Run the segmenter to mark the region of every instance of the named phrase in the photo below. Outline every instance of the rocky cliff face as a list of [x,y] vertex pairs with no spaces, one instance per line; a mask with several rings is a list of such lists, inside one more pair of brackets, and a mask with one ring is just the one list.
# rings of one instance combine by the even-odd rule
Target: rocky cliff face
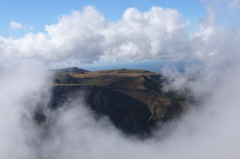
[[[85,104],[95,112],[97,118],[104,115],[109,117],[109,118],[116,127],[128,134],[144,135],[149,134],[151,129],[156,122],[170,120],[179,116],[183,108],[181,103],[185,100],[182,96],[179,99],[179,95],[163,93],[162,86],[164,82],[161,75],[144,70],[118,69],[120,70],[107,70],[92,72],[85,71],[83,72],[55,71],[54,81],[51,100],[50,99],[49,107],[53,109],[57,109],[73,99],[80,98],[84,100]],[[40,121],[45,118],[38,113],[36,119]]]
[[99,116],[105,115],[109,117],[109,118],[115,126],[126,133],[131,134],[137,134],[141,135],[148,134],[153,122],[150,122],[149,119],[151,115],[147,105],[143,103],[120,92],[115,91],[108,88],[103,87],[86,85],[80,86],[55,86],[52,91],[52,98],[49,106],[54,109],[56,109],[63,104],[67,102],[72,102],[68,100],[71,98],[74,99],[79,98],[84,99],[85,104],[93,110],[96,114],[96,118],[101,117]]

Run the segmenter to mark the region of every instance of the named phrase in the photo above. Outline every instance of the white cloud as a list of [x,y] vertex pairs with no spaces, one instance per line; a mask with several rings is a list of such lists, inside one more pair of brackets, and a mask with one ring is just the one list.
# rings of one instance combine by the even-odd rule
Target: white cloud
[[35,58],[47,62],[51,61],[56,63],[70,61],[68,62],[83,63],[90,63],[98,61],[134,60],[144,60],[160,58],[169,59],[176,59],[184,57],[189,53],[191,49],[185,46],[189,39],[185,29],[186,25],[177,11],[172,9],[165,9],[157,7],[152,7],[148,12],[141,12],[136,9],[132,8],[127,9],[121,19],[116,22],[109,22],[93,7],[90,6],[85,8],[82,12],[74,11],[69,15],[64,15],[60,16],[56,24],[45,26],[46,33],[37,33],[39,34],[27,33],[24,37],[16,39],[11,39],[1,38],[0,41],[1,45],[0,50],[5,56],[15,56],[21,58]]
[[[48,76],[46,72],[41,68],[34,63],[24,64],[20,62],[14,62],[11,60],[1,59],[0,70],[0,81],[4,87],[1,87],[0,96],[0,120],[1,118],[0,127],[1,127],[0,134],[0,138],[1,142],[0,147],[0,158],[7,158],[11,159],[16,158],[35,158],[34,149],[29,142],[30,141],[34,142],[33,138],[35,137],[34,131],[34,127],[29,126],[33,124],[31,120],[33,111],[36,110],[37,103],[41,103],[41,94],[48,92],[48,87],[47,80]],[[14,153],[12,153],[12,149],[14,146]],[[27,129],[29,131],[24,131]],[[26,144],[29,143],[30,145]]]
[[19,23],[14,21],[11,21],[10,24],[10,28],[14,30],[18,30],[23,28],[22,24]]
[[[175,10],[153,7],[150,11],[142,13],[135,9],[128,9],[120,21],[113,23],[107,22],[102,15],[91,6],[80,12],[74,12],[60,17],[58,23],[46,27],[47,33],[40,33],[36,34],[30,33],[19,39],[8,39],[0,37],[0,80],[1,84],[0,95],[0,158],[16,159],[20,158],[33,159],[42,158],[46,159],[53,158],[82,158],[89,159],[136,158],[140,159],[151,158],[163,158],[174,159],[178,158],[191,159],[211,159],[215,158],[222,159],[238,159],[240,155],[239,149],[240,145],[239,106],[240,101],[239,94],[240,87],[239,83],[240,79],[240,32],[239,28],[225,28],[216,23],[211,23],[214,19],[202,22],[199,30],[190,35],[185,32],[185,25],[180,16]],[[156,131],[155,136],[151,139],[140,141],[122,136],[108,121],[104,119],[97,123],[90,112],[83,107],[81,100],[74,101],[65,108],[49,113],[46,127],[37,126],[32,123],[31,114],[39,102],[49,102],[41,96],[47,92],[49,87],[45,85],[48,77],[42,70],[28,62],[25,66],[21,64],[13,65],[8,58],[16,57],[26,59],[39,59],[43,61],[91,62],[99,60],[117,60],[122,59],[133,60],[165,58],[176,59],[180,56],[187,56],[200,57],[203,61],[187,68],[185,74],[170,72],[169,75],[176,79],[175,85],[177,88],[186,87],[192,92],[199,101],[198,105],[189,105],[192,109],[177,121],[173,121],[161,131]],[[8,66],[2,65],[8,62]]]
[[105,54],[101,58],[104,60],[116,59],[133,60],[143,60],[161,58],[178,58],[182,55],[184,56],[189,50],[183,46],[188,42],[188,37],[184,31],[186,25],[176,10],[168,9],[164,9],[157,7],[152,7],[150,11],[141,13],[137,10],[133,8],[127,9],[124,14],[121,20],[116,23],[110,24],[109,28],[105,32],[106,41],[105,46]]
[[[17,159],[23,158],[28,159],[37,159],[41,158],[46,159],[64,159],[68,158],[75,159],[81,158],[88,159],[113,159],[136,158],[141,159],[161,157],[171,159],[181,158],[188,159],[211,159],[215,158],[224,159],[238,159],[240,155],[239,149],[240,143],[239,135],[240,131],[239,120],[240,120],[239,93],[240,86],[238,85],[240,79],[239,58],[229,56],[230,59],[238,59],[230,65],[224,65],[229,59],[213,58],[203,62],[199,69],[203,74],[193,82],[189,81],[189,89],[200,99],[198,106],[190,105],[191,109],[182,117],[164,126],[162,130],[156,130],[152,138],[143,140],[139,140],[122,135],[105,117],[96,121],[91,111],[87,109],[81,99],[75,100],[71,103],[67,103],[60,109],[50,111],[47,107],[43,107],[47,113],[47,119],[45,124],[37,125],[32,121],[32,114],[38,107],[40,102],[44,106],[48,101],[49,96],[48,76],[42,69],[32,63],[28,63],[24,65],[20,63],[1,62],[0,69],[1,81],[0,98],[0,158]],[[231,55],[238,54],[238,50],[235,50]],[[189,68],[189,72],[196,69],[197,68]],[[220,54],[227,54],[224,49]],[[187,74],[187,77],[192,77],[192,74]],[[175,76],[178,81],[180,76]],[[184,86],[184,81],[179,84]],[[215,66],[224,66],[221,68]]]
[[[189,58],[198,58],[202,59],[211,56],[216,56],[220,50],[225,48],[232,49],[232,44],[227,41],[233,38],[235,43],[239,42],[239,34],[235,34],[219,24],[217,20],[218,8],[220,1],[209,1],[206,8],[208,12],[208,16],[201,20],[199,25],[200,29],[192,33],[188,33],[188,28],[187,24],[176,10],[172,9],[165,9],[158,7],[152,7],[149,11],[141,12],[134,8],[127,9],[120,20],[116,22],[108,22],[101,13],[91,6],[86,7],[83,11],[73,11],[68,15],[63,15],[59,17],[57,23],[45,27],[46,33],[26,33],[23,37],[15,39],[0,37],[0,48],[1,56],[16,57],[26,59],[36,59],[51,65],[76,65],[80,63],[90,63],[115,61],[124,60],[128,61],[151,60],[165,59],[174,60]],[[238,32],[237,28],[234,32]]]

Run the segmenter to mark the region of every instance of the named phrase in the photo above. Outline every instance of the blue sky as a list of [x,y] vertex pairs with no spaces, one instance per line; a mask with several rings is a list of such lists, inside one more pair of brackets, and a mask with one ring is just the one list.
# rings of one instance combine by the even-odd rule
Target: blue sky
[[[106,0],[67,0],[39,0],[35,1],[29,0],[10,0],[6,1],[1,1],[0,4],[0,36],[8,37],[11,36],[20,36],[25,33],[29,31],[32,26],[31,32],[37,33],[38,32],[43,32],[45,25],[50,25],[56,23],[58,16],[65,14],[69,14],[71,10],[77,10],[81,11],[85,6],[90,5],[94,6],[100,12],[101,12],[108,21],[115,21],[119,20],[126,9],[132,7],[136,8],[141,11],[147,11],[153,6],[157,6],[165,8],[172,8],[178,10],[184,19],[190,20],[192,24],[196,23],[198,18],[199,19],[203,18],[205,14],[204,4],[197,0],[146,0],[124,0],[120,1]],[[17,32],[9,28],[9,24],[12,20],[25,26],[25,29]]]
[[84,65],[89,67],[96,66],[100,66],[116,63],[123,65],[127,65],[127,63],[135,64],[139,62],[144,62],[140,67],[147,65],[149,61],[169,61],[173,62],[183,60],[204,60],[217,55],[224,50],[236,49],[239,45],[239,41],[238,34],[240,21],[239,17],[240,11],[240,0],[131,0],[124,0],[120,1],[106,0],[87,0],[83,1],[77,0],[43,0],[39,1],[25,0],[9,0],[0,2],[0,59],[5,58],[10,58],[28,60],[36,60],[48,67],[64,67]]

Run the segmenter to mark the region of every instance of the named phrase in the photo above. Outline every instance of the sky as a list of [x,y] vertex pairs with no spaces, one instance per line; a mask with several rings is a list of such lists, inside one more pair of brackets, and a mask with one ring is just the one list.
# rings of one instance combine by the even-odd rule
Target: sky
[[240,22],[238,17],[240,5],[239,0],[184,0],[180,1],[168,0],[114,1],[106,0],[98,1],[94,0],[84,1],[58,1],[54,0],[50,1],[34,1],[26,0],[22,1],[10,0],[11,1],[0,2],[0,58],[14,58],[17,60],[35,60],[41,63],[48,68],[54,68],[74,66],[92,67],[93,64],[97,67],[106,64],[116,64],[136,62],[140,63],[148,61],[174,61],[203,60],[218,53],[219,49],[209,49],[208,45],[216,35],[226,33],[224,36],[229,36],[229,30],[236,29]]
[[[0,2],[0,27],[1,25],[0,35],[5,37],[14,36],[19,36],[29,31],[37,33],[38,32],[43,32],[45,25],[50,25],[56,23],[58,17],[64,14],[68,14],[71,10],[82,10],[86,6],[92,5],[100,12],[104,15],[107,20],[112,21],[118,21],[121,17],[124,12],[127,8],[136,8],[141,11],[145,11],[149,10],[153,6],[159,6],[165,8],[173,8],[178,10],[186,20],[190,20],[194,22],[197,19],[204,17],[204,4],[196,0],[185,0],[181,1],[167,0],[139,0],[141,1],[134,0],[130,1],[124,0],[122,1],[104,0],[99,1],[95,0],[89,0],[85,1],[81,0],[59,0],[61,1],[53,0],[49,1],[45,0],[39,1],[24,0],[22,1],[12,0]],[[19,23],[23,26],[24,29],[16,31],[10,27],[11,20],[12,21]],[[194,12],[194,14],[191,13]]]

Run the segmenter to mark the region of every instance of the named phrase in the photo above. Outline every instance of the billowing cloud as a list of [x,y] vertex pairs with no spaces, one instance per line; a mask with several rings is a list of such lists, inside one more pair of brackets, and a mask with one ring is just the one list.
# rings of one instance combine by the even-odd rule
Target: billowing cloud
[[98,61],[137,60],[144,60],[160,58],[167,59],[178,59],[183,57],[191,51],[191,48],[186,47],[189,40],[188,34],[186,32],[186,24],[177,11],[173,9],[165,9],[158,7],[152,7],[148,12],[141,12],[136,9],[132,8],[127,9],[120,20],[116,22],[107,22],[104,16],[93,7],[89,6],[82,11],[74,11],[69,15],[63,15],[58,18],[58,22],[55,24],[45,26],[46,33],[37,33],[39,34],[27,33],[24,37],[16,39],[2,38],[0,40],[0,50],[3,56],[13,56],[21,58],[32,58],[49,62],[60,62],[65,61],[79,63],[90,63]]
[[137,10],[133,8],[126,10],[121,20],[116,23],[112,23],[106,32],[107,37],[105,45],[106,50],[104,56],[102,56],[102,59],[107,60],[113,59],[136,60],[163,58],[163,59],[168,58],[173,59],[178,58],[190,51],[184,46],[188,41],[188,37],[184,30],[186,25],[176,10],[168,9],[164,9],[157,7],[152,7],[150,11],[141,13]]
[[[87,7],[83,12],[74,11],[69,15],[60,16],[57,24],[46,26],[46,33],[40,33],[36,34],[30,33],[19,39],[12,39],[0,38],[0,48],[1,56],[6,58],[0,58],[0,142],[0,158],[17,159],[21,158],[30,159],[51,159],[80,158],[91,159],[95,158],[104,159],[113,159],[136,158],[140,159],[153,158],[160,158],[174,159],[178,158],[191,159],[211,159],[215,158],[222,159],[238,159],[240,155],[239,149],[240,145],[240,128],[239,124],[240,116],[239,98],[240,64],[240,29],[233,26],[226,28],[217,23],[215,15],[208,14],[207,20],[200,21],[200,29],[190,34],[185,33],[185,24],[175,10],[153,7],[150,11],[142,13],[135,9],[128,9],[124,14],[121,20],[113,23],[107,22],[101,14],[92,7]],[[27,59],[39,59],[44,61],[91,62],[101,60],[107,61],[124,59],[131,60],[162,58],[174,59],[180,57],[188,56],[197,57],[203,60],[192,64],[186,68],[184,73],[169,70],[164,72],[166,76],[172,76],[174,89],[188,88],[198,101],[197,105],[189,103],[189,109],[182,117],[167,124],[161,130],[157,130],[152,138],[141,141],[124,136],[104,117],[97,122],[94,118],[92,112],[88,110],[83,102],[79,99],[67,104],[60,109],[50,112],[48,108],[44,106],[48,101],[50,87],[49,82],[49,75],[38,66],[28,62],[19,63],[10,62],[12,57]],[[47,118],[45,125],[36,125],[32,119],[32,113],[40,104],[46,112]],[[208,11],[215,12],[213,9]]]
[[[28,33],[20,38],[8,38],[0,37],[0,48],[1,56],[6,57],[14,57],[24,59],[36,59],[51,65],[54,64],[75,65],[81,63],[112,62],[122,60],[126,61],[157,60],[165,59],[170,60],[196,59],[201,59],[217,55],[223,48],[227,48],[231,50],[235,48],[230,46],[240,42],[237,26],[233,31],[218,22],[218,14],[221,10],[220,5],[226,2],[221,0],[211,1],[207,0],[206,3],[207,16],[199,21],[199,29],[196,29],[190,33],[188,31],[188,24],[175,9],[166,9],[158,7],[152,7],[149,11],[141,12],[134,8],[130,8],[125,11],[121,19],[115,22],[108,22],[101,13],[91,6],[86,7],[81,11],[73,11],[69,14],[60,16],[56,24],[48,25],[45,26],[45,33]],[[236,4],[239,2],[234,0],[227,3],[229,5]],[[18,23],[12,21],[14,27],[18,29]],[[234,43],[228,43],[229,40]],[[216,47],[211,47],[212,44]]]
[[14,21],[11,21],[10,24],[9,24],[11,29],[15,30],[22,29],[23,28],[22,24],[19,23]]
[[[102,159],[113,159],[136,158],[140,159],[151,158],[163,158],[174,159],[179,158],[190,159],[194,158],[199,159],[210,159],[215,158],[224,159],[228,158],[233,159],[238,159],[240,155],[239,148],[240,144],[239,140],[240,127],[238,121],[240,120],[239,93],[240,67],[238,50],[231,50],[233,56],[229,56],[227,49],[218,52],[218,56],[213,56],[204,61],[200,65],[188,67],[185,74],[174,73],[170,73],[177,81],[183,79],[181,82],[177,83],[178,88],[185,85],[184,80],[188,83],[188,88],[198,100],[197,106],[189,102],[190,109],[181,118],[172,121],[166,125],[160,130],[156,130],[152,138],[140,140],[122,135],[111,123],[106,116],[96,121],[92,113],[85,105],[80,98],[67,103],[57,110],[49,110],[47,106],[50,91],[49,80],[49,74],[37,65],[30,63],[1,62],[0,67],[0,81],[1,85],[0,94],[0,158],[17,159],[23,158],[28,159],[63,159],[67,158],[76,159],[80,158],[91,159],[97,158]],[[39,125],[33,122],[33,112],[40,106],[46,113],[47,119],[44,123]],[[189,80],[187,79],[198,76],[195,80]]]

